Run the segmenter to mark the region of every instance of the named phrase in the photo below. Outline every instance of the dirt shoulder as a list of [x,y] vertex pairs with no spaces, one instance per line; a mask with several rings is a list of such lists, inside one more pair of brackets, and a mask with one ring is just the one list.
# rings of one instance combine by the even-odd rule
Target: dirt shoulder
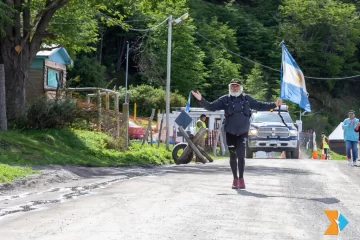
[[66,183],[78,183],[82,181],[89,181],[101,178],[113,177],[116,178],[128,178],[153,174],[163,168],[162,166],[131,167],[96,167],[66,166],[54,165],[52,166],[44,166],[32,167],[36,170],[40,170],[40,173],[17,179],[11,182],[0,184],[0,196],[8,195],[18,193],[32,191],[36,191],[47,188]]

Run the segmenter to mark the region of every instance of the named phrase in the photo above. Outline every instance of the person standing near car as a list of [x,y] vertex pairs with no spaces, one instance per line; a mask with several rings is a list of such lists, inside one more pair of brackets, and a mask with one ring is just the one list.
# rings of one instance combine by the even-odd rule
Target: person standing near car
[[[355,131],[355,129],[359,122],[359,119],[355,118],[355,113],[353,110],[349,110],[348,115],[350,117],[345,119],[342,125],[342,129],[344,130],[344,139],[346,143],[346,151],[348,159],[348,164],[351,165],[356,166],[357,164],[356,162],[358,154],[357,144],[358,142],[358,135]],[[351,150],[352,152],[352,158],[351,155]]]
[[330,147],[330,143],[327,137],[326,137],[324,132],[323,131],[321,135],[320,148],[324,150],[325,158],[325,160],[328,160],[328,155]]
[[243,87],[240,80],[234,77],[229,84],[229,94],[223,96],[213,102],[210,103],[202,97],[199,91],[192,91],[193,96],[197,99],[204,108],[210,111],[223,110],[225,111],[225,118],[224,129],[226,133],[226,139],[230,155],[230,164],[233,175],[233,180],[232,189],[245,189],[244,175],[245,159],[245,146],[250,126],[251,109],[258,110],[269,110],[279,106],[282,104],[282,100],[280,99],[273,103],[262,102],[258,101],[250,96],[243,93]]
[[[205,128],[206,130],[206,115],[201,113],[200,118],[196,123],[196,132],[198,132],[201,127]],[[206,133],[202,139],[200,139],[200,144],[199,144],[201,148],[205,150],[205,146],[207,135]],[[197,157],[196,156],[196,161],[199,162],[201,162],[201,160]]]

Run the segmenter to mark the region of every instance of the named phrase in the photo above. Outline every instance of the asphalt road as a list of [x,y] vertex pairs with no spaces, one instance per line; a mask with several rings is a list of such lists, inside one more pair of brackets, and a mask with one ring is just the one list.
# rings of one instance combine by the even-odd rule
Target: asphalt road
[[[214,163],[164,167],[147,175],[123,179],[124,173],[113,173],[109,176],[95,177],[65,184],[59,184],[47,190],[0,197],[0,239],[42,239],[46,240],[55,239],[67,240],[76,239],[204,239],[208,240],[233,239],[360,239],[360,167],[350,167],[343,161],[267,159],[248,159],[245,171],[246,190],[231,190],[232,177],[227,160],[219,160]],[[330,222],[324,213],[327,208],[340,211],[349,222],[338,236],[323,236]]]

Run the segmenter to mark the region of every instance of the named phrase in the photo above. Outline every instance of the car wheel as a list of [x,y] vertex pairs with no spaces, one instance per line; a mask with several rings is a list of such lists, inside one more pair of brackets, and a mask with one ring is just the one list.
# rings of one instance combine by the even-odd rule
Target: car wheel
[[248,146],[248,143],[246,143],[246,148],[245,157],[247,158],[251,158],[249,159],[253,158],[253,153]]
[[286,159],[291,159],[292,157],[292,152],[290,151],[286,151]]
[[292,157],[291,155],[292,159],[299,159],[299,149],[298,148],[293,151],[291,153]]

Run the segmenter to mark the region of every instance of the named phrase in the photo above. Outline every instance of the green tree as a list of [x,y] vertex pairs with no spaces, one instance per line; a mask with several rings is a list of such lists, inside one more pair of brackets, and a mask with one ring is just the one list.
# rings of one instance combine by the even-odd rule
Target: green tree
[[[152,108],[161,110],[165,109],[165,90],[149,85],[140,85],[138,86],[130,86],[128,92],[129,98],[129,102],[132,106],[135,102],[137,105],[137,115],[142,116],[150,116]],[[185,107],[186,103],[186,98],[176,92],[172,92],[170,95],[170,105],[173,107]],[[125,88],[119,88],[120,95],[120,99],[125,99]]]
[[[354,75],[359,73],[358,61],[355,57],[360,36],[359,19],[357,18],[356,5],[349,3],[342,3],[341,1],[329,0],[314,1],[308,0],[285,0],[279,9],[282,19],[280,27],[280,31],[283,36],[288,47],[306,75],[326,77],[337,77],[341,75]],[[336,81],[316,82],[309,80],[308,82],[315,86],[321,87],[325,90],[330,90],[334,89],[336,85]],[[338,84],[337,90],[341,89]]]
[[[173,24],[172,36],[171,69],[171,91],[177,90],[180,94],[187,95],[190,90],[201,87],[205,77],[204,64],[203,65],[204,54],[199,47],[195,44],[194,31],[194,27],[191,17],[178,24]],[[165,87],[166,83],[167,51],[167,46],[168,32],[165,25],[148,34],[150,35],[143,43],[140,49],[140,59],[138,64],[143,78],[157,86]],[[152,13],[148,15],[152,20],[153,24],[167,18],[168,14],[172,14],[174,20],[190,10],[186,6],[186,0],[171,4],[159,3],[157,9]]]
[[255,98],[260,100],[264,100],[267,98],[268,84],[264,79],[263,72],[260,65],[256,64],[258,65],[255,65],[251,72],[247,77],[244,90],[247,94],[249,94]]
[[105,77],[104,79],[106,68],[94,59],[91,59],[85,56],[84,56],[74,61],[74,67],[68,71],[68,75],[67,77],[70,81],[70,86],[75,87],[106,87]]
[[[238,69],[240,76],[245,79],[251,72],[254,66],[254,63],[244,59],[245,58],[253,60],[276,69],[280,69],[281,53],[281,48],[279,48],[280,39],[278,38],[276,17],[277,11],[278,1],[273,1],[258,0],[242,2],[239,4],[232,1],[224,1],[224,4],[215,4],[207,3],[202,0],[190,0],[189,4],[191,8],[191,14],[195,19],[200,33],[206,37],[211,36],[210,40],[216,42],[230,50],[227,54],[231,54],[231,58],[225,57],[230,60],[231,64],[241,64],[241,73]],[[264,80],[268,83],[269,89],[267,98],[271,98],[279,87],[279,75],[276,71],[263,69],[264,73]],[[204,32],[203,23],[209,23],[213,21],[214,15],[219,24],[217,28]],[[218,33],[221,24],[225,26],[230,30],[226,34],[226,40],[219,39],[218,35],[212,32]],[[203,48],[204,41],[208,46],[210,50],[219,49],[219,47],[204,40],[197,36],[198,41]],[[210,84],[208,96],[213,88],[218,88],[218,83],[216,80],[214,84]],[[227,92],[227,88],[223,82],[223,93]],[[209,64],[205,61],[205,66],[209,69]],[[272,16],[271,20],[265,16]],[[208,57],[207,51],[206,56]]]
[[[27,1],[23,0],[15,1],[6,1],[2,0],[2,5],[6,4],[7,8],[1,7],[0,18],[9,15],[11,19],[10,24],[6,24],[2,21],[0,27],[6,34],[0,36],[0,54],[5,67],[6,81],[6,90],[7,112],[10,117],[15,117],[21,115],[25,112],[25,84],[28,77],[28,71],[32,62],[43,43],[51,44],[49,43],[62,44],[69,48],[70,52],[74,53],[81,50],[91,50],[91,46],[86,45],[97,40],[97,23],[98,19],[108,25],[121,23],[123,16],[121,12],[112,10],[114,7],[121,3],[129,4],[128,0],[121,1],[115,0],[84,0],[80,1],[74,0],[57,0],[49,1],[39,0]],[[162,1],[149,0],[139,1],[132,2],[144,9],[151,9],[157,5],[162,3]],[[70,19],[67,25],[57,23],[54,19],[61,22]],[[177,0],[170,0],[175,3]],[[108,15],[100,15],[104,13]],[[105,16],[110,15],[110,18]]]
[[0,1],[0,36],[2,36],[6,35],[6,33],[4,29],[4,25],[6,24],[10,24],[11,22],[11,18],[8,16],[12,16],[7,13],[11,13],[13,10],[6,4],[2,1]]
[[218,22],[217,18],[213,17],[208,24],[205,18],[199,26],[202,34],[212,41],[223,45],[218,46],[204,39],[199,39],[198,42],[202,49],[205,53],[206,57],[204,60],[205,66],[207,67],[208,73],[206,80],[206,84],[203,86],[204,90],[203,94],[210,100],[217,98],[220,96],[228,93],[228,85],[230,80],[240,76],[240,72],[241,64],[226,50],[223,47],[230,49],[236,52],[238,51],[235,35],[235,31],[231,29],[225,24]]

